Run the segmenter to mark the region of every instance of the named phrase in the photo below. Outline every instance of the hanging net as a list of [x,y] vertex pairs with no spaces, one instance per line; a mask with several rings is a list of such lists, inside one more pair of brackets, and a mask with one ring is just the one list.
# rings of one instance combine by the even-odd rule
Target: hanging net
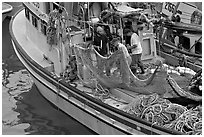
[[46,31],[47,37],[47,43],[51,45],[57,45],[58,40],[57,33],[57,22],[59,18],[59,12],[56,10],[54,10],[50,12],[49,15],[48,26]]
[[[157,71],[162,64],[161,61],[156,61],[155,66],[156,64],[156,68],[152,74],[145,79],[140,79],[132,73],[131,69],[130,69],[123,53],[120,49],[112,54],[112,55],[108,57],[104,57],[99,54],[91,45],[87,49],[87,45],[83,43],[84,44],[79,44],[76,46],[74,48],[75,53],[77,61],[78,74],[80,78],[85,85],[90,87],[94,86],[94,82],[98,82],[99,83],[103,86],[110,89],[116,88],[120,88],[143,94],[150,94],[155,92],[159,94],[164,94],[167,90],[168,84],[166,80],[167,75],[166,71],[161,71],[161,69],[157,75],[156,76]],[[87,75],[85,79],[84,75]]]

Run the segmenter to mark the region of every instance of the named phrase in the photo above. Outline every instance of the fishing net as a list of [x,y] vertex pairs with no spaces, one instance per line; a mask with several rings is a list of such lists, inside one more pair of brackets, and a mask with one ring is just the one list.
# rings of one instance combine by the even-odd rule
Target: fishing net
[[181,105],[173,103],[166,99],[164,99],[158,96],[158,94],[154,93],[155,94],[147,95],[140,95],[136,97],[135,97],[134,101],[123,108],[123,111],[133,114],[145,120],[151,122],[154,126],[154,124],[179,131],[183,133],[190,134],[201,134],[202,132],[202,110],[201,110],[197,108],[188,110],[187,108]]
[[[111,77],[112,76],[107,76],[106,72],[110,71],[110,69],[114,64],[115,60],[118,60],[122,54],[119,54],[119,52],[114,53],[111,57],[103,57],[98,54],[94,49],[90,48],[86,48],[86,45],[82,44],[80,44],[74,48],[75,53],[76,55],[78,70],[78,74],[79,76],[82,80],[88,82],[89,80],[91,85],[93,79],[94,80],[99,80],[102,84],[107,86],[108,87],[113,88],[117,86],[115,85],[122,83],[122,80],[120,76],[115,75]],[[124,79],[128,80],[125,77],[126,77],[129,75],[124,75],[124,78]],[[118,78],[117,79],[111,80],[114,77]],[[84,67],[87,70],[85,71],[84,72]],[[88,77],[84,77],[85,74]],[[120,73],[124,73],[126,72],[122,72]],[[127,83],[126,81],[123,82]]]
[[[148,77],[144,79],[140,79],[132,73],[131,69],[130,69],[123,53],[121,49],[115,52],[110,56],[108,57],[104,57],[99,54],[91,45],[87,49],[87,45],[83,44],[80,44],[74,47],[74,48],[78,64],[78,74],[81,78],[86,85],[93,86],[93,81],[98,82],[103,86],[107,88],[119,88],[126,89],[131,91],[140,93],[145,94],[149,94],[156,91],[157,92],[162,94],[167,91],[165,85],[169,85],[166,82],[165,77],[167,77],[162,74],[166,75],[166,71],[165,73],[159,73],[163,75],[156,75],[156,73],[158,69],[161,65],[161,61],[158,61],[155,63],[157,67],[156,68],[154,72]],[[83,79],[84,73],[86,74],[90,74],[88,79]],[[88,71],[84,72],[84,68],[88,69]]]
[[186,111],[179,116],[179,118],[178,118],[169,124],[166,124],[165,127],[179,131],[190,135],[201,135],[202,133],[202,111],[201,106],[197,106],[196,108],[193,108]]
[[66,18],[68,15],[68,13],[64,10],[60,9],[63,11],[61,13],[59,10],[55,9],[49,13],[48,18],[49,16],[48,20],[46,33],[47,39],[47,43],[51,45],[57,45],[59,40],[60,35],[61,35],[62,41],[63,42],[64,42],[68,39],[70,39],[70,36],[66,34],[66,31],[69,31],[69,29],[67,29],[67,22]]
[[56,24],[57,20],[59,17],[59,12],[57,10],[53,10],[53,11],[49,13],[49,17],[47,31],[46,29],[47,39],[47,43],[51,45],[57,45],[58,40],[57,35],[57,31]]
[[135,98],[134,101],[124,108],[124,112],[125,111],[129,113],[134,114],[139,117],[148,121],[154,123],[158,125],[163,125],[169,123],[177,118],[184,112],[187,110],[185,107],[177,104],[173,104],[169,101],[165,99],[159,97],[158,94],[154,93],[155,94],[147,95],[140,95]]
[[[93,75],[90,70],[87,69],[83,62],[83,57],[81,55],[81,51],[78,49],[80,48],[74,47],[74,52],[76,57],[77,65],[77,73],[79,78],[85,87],[86,86],[91,88],[95,88],[94,87],[96,84],[96,78],[93,77]],[[81,48],[84,48],[84,45],[82,44],[77,45]]]
[[[196,101],[202,101],[202,96],[200,96],[189,91],[187,90],[189,89],[185,89],[180,86],[179,85],[175,79],[170,76],[169,75],[167,79],[170,85],[174,91],[175,92],[180,96],[182,97]],[[197,80],[198,81],[201,79]],[[191,82],[190,84],[192,84]]]
[[50,27],[48,27],[47,30],[46,34],[47,32],[47,43],[51,45],[57,45],[58,40],[57,39],[57,33],[56,28]]

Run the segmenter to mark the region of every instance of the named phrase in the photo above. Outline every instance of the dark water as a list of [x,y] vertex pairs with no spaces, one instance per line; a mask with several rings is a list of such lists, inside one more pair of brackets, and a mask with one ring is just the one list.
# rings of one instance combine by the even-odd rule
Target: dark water
[[23,134],[39,135],[91,135],[96,134],[90,130],[64,113],[55,107],[41,96],[27,71],[21,63],[15,54],[12,48],[12,44],[10,40],[9,30],[8,30],[10,19],[6,18],[2,23],[2,135],[25,135]]

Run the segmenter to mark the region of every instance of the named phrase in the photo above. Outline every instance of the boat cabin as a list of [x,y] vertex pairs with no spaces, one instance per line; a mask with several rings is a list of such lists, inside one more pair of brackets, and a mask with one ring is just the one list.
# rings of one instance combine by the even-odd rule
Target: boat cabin
[[[202,55],[202,25],[202,13],[197,5],[200,3],[198,2],[164,2],[162,8],[162,13],[163,13],[168,16],[168,18],[175,23],[171,25],[167,25],[167,32],[168,30],[166,37],[168,39],[176,45],[180,44],[184,50],[195,54],[199,54]],[[178,39],[176,37],[177,35]]]
[[162,7],[162,12],[166,15],[172,19],[173,18],[174,18],[181,21],[180,22],[186,23],[189,24],[193,24],[202,25],[202,12],[198,7],[197,5],[200,4],[199,6],[203,6],[202,5],[202,3],[196,2],[163,2]]

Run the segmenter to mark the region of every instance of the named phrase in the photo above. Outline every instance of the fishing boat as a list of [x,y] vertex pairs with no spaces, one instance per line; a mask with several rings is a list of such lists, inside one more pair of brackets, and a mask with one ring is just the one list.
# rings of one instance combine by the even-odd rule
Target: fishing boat
[[163,2],[159,10],[157,7],[157,12],[158,10],[161,15],[163,19],[159,24],[160,27],[157,27],[156,30],[160,35],[156,38],[157,42],[157,48],[158,54],[166,59],[168,63],[174,66],[178,66],[178,65],[183,63],[184,59],[186,61],[185,66],[190,68],[194,70],[194,71],[198,71],[203,68],[202,67],[202,11],[195,5],[199,5],[198,4],[191,2]]
[[13,7],[11,5],[4,2],[2,2],[2,22],[3,22],[5,18],[6,18],[8,13],[12,11]]
[[[18,11],[11,21],[10,26],[10,31],[12,38],[13,47],[18,57],[31,75],[42,96],[64,112],[78,121],[98,134],[108,135],[131,134],[158,134],[162,135],[171,134],[202,134],[202,117],[200,114],[200,107],[189,109],[185,106],[171,102],[167,99],[163,98],[163,94],[173,89],[168,83],[166,69],[158,58],[156,53],[155,42],[153,41],[152,34],[153,29],[144,30],[141,35],[143,45],[147,50],[143,56],[143,60],[154,64],[154,70],[142,79],[134,75],[131,71],[129,67],[122,51],[118,50],[106,57],[101,56],[94,48],[92,42],[91,44],[93,31],[91,27],[96,23],[102,11],[106,8],[112,6],[113,10],[118,12],[121,17],[129,16],[130,13],[136,15],[140,13],[142,9],[133,9],[127,6],[108,3],[65,2],[61,3],[49,2],[23,2],[24,8]],[[112,33],[120,33],[117,35],[123,35],[120,30],[117,24],[112,24]],[[196,101],[201,101],[202,97],[190,95]],[[111,71],[109,75],[104,71],[102,67],[108,68]],[[178,126],[184,120],[190,121],[185,123],[181,126]],[[100,59],[101,64],[97,63],[97,59]],[[178,85],[173,87],[177,89]],[[174,83],[174,81],[169,82]]]

